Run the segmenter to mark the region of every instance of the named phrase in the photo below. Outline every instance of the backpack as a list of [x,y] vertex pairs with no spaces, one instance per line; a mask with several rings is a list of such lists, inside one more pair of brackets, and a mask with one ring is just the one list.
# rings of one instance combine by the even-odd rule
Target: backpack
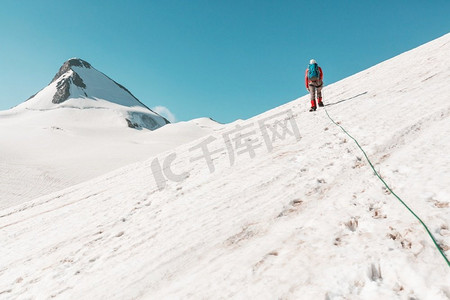
[[319,68],[317,64],[317,63],[313,64],[310,64],[308,67],[308,79],[312,80],[310,81],[315,81],[319,79],[320,77]]

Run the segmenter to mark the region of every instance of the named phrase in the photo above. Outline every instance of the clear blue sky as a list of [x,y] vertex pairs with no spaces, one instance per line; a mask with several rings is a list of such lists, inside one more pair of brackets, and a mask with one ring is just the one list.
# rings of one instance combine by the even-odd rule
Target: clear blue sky
[[315,58],[325,71],[325,84],[330,84],[396,55],[450,32],[450,0],[422,1],[418,0],[390,1],[331,1],[200,0],[106,1],[51,1],[3,0],[0,11],[0,111],[18,104],[48,84],[63,62],[72,57],[80,57],[128,88],[134,95],[150,107],[161,105],[167,107],[180,121],[207,116],[222,122],[229,122],[239,118],[245,119],[292,100],[306,93],[303,83],[304,70],[310,58]]

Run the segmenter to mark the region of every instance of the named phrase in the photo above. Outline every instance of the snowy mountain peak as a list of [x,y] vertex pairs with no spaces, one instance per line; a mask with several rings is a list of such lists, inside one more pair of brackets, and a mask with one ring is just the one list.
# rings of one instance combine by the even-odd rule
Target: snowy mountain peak
[[[61,67],[50,83],[51,84],[56,81],[57,92],[53,96],[52,103],[57,104],[61,103],[67,100],[70,96],[70,88],[72,84],[79,88],[84,89],[87,87],[82,78],[71,68],[75,67],[91,69],[91,65],[87,62],[80,59],[74,58],[65,62]],[[88,97],[87,93],[83,92],[85,96]]]
[[50,84],[57,80],[62,75],[71,70],[72,67],[78,67],[90,69],[92,67],[91,64],[81,59],[77,58],[72,58],[68,60],[60,67],[60,68],[58,72],[54,77],[50,83]]
[[108,109],[114,116],[121,115],[119,124],[134,128],[145,128],[153,130],[169,123],[168,120],[154,112],[140,101],[126,88],[101,72],[96,69],[88,62],[79,58],[72,58],[63,63],[59,70],[53,78],[49,85],[23,103],[16,107],[15,110],[37,110],[70,109],[94,109],[92,108]]

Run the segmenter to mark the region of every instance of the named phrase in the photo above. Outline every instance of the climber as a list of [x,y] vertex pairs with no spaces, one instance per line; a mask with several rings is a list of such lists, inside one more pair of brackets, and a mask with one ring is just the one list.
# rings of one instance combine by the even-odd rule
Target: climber
[[316,92],[317,94],[318,106],[323,107],[324,105],[322,101],[322,95],[321,91],[323,86],[323,73],[321,67],[318,66],[317,62],[312,58],[308,67],[305,73],[305,82],[306,88],[310,94],[311,98],[311,107],[309,111],[311,112],[316,110]]

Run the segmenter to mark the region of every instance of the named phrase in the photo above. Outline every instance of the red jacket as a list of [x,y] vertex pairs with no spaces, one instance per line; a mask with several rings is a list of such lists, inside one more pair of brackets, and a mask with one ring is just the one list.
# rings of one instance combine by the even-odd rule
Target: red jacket
[[[307,67],[305,74],[305,84],[307,90],[309,87],[308,73],[308,69]],[[318,67],[319,71],[319,77],[321,83],[323,80],[323,72],[320,66]]]

